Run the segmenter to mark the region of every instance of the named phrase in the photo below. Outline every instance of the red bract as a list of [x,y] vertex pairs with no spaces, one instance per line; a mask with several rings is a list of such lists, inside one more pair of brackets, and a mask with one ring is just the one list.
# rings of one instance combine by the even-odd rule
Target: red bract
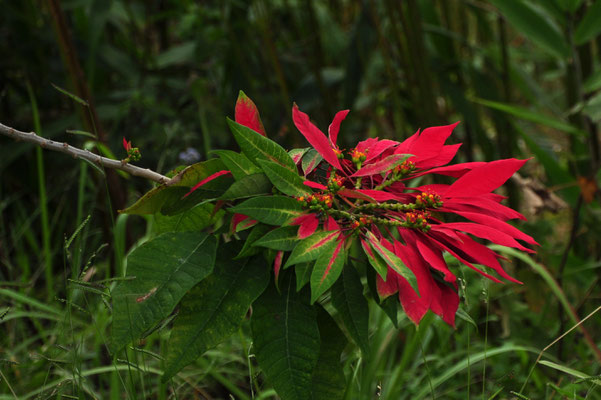
[[[327,138],[295,104],[292,111],[295,125],[328,165],[326,175],[320,168],[306,174],[305,186],[315,190],[311,195],[297,198],[307,212],[291,223],[299,226],[299,239],[306,239],[332,229],[339,232],[324,274],[328,273],[344,243],[358,237],[369,262],[377,272],[377,288],[381,299],[396,294],[409,318],[417,324],[429,309],[453,326],[459,302],[456,277],[446,264],[443,254],[448,253],[470,268],[495,281],[501,281],[485,269],[507,280],[520,283],[505,272],[499,260],[504,258],[480,242],[482,240],[528,252],[534,252],[525,245],[537,245],[536,240],[506,222],[512,219],[525,219],[521,214],[501,204],[504,197],[493,192],[509,179],[527,161],[515,159],[447,165],[458,151],[460,144],[448,145],[444,144],[457,124],[429,128],[416,133],[403,142],[389,140],[367,139],[345,153],[338,148],[337,141],[340,125],[349,110],[339,112],[330,126]],[[432,184],[412,188],[411,180],[426,175],[443,175],[456,179],[452,184]]]

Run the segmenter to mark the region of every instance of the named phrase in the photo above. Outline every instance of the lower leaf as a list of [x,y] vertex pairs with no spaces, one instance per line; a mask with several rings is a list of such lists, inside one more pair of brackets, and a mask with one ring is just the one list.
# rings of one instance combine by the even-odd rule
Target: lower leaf
[[300,294],[296,292],[294,275],[289,273],[282,277],[280,286],[281,295],[276,291],[275,287],[271,282],[268,288],[253,304],[253,314],[251,320],[251,328],[256,358],[267,379],[271,383],[282,400],[303,400],[311,398],[312,384],[312,374],[317,362],[320,349],[320,338],[315,309],[304,302]]

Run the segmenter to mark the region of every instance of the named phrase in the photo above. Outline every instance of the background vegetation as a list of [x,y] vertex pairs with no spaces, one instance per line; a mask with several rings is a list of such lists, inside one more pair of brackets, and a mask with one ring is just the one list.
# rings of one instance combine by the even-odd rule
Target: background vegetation
[[[519,226],[542,244],[533,258],[515,257],[507,268],[525,285],[489,283],[470,271],[462,271],[462,300],[456,331],[430,314],[417,329],[402,315],[398,329],[375,307],[371,312],[372,354],[367,358],[349,344],[344,355],[348,399],[500,398],[601,398],[598,378],[601,373],[601,313],[596,314],[547,350],[537,365],[540,351],[600,305],[601,241],[599,124],[601,115],[601,0],[363,0],[146,1],[126,0],[0,1],[0,122],[123,159],[122,136],[142,150],[140,165],[165,173],[177,166],[209,158],[211,149],[234,147],[225,123],[241,88],[258,104],[269,136],[288,148],[304,144],[290,121],[293,100],[324,129],[338,109],[351,108],[339,139],[344,148],[369,135],[402,140],[419,128],[462,120],[452,140],[463,143],[457,158],[462,161],[534,157],[507,189],[511,203],[530,218]],[[151,220],[116,214],[150,188],[151,184],[1,137],[0,158],[0,399],[59,398],[192,398],[225,399],[273,398],[274,394],[257,369],[245,326],[237,337],[211,351],[165,385],[159,383],[162,366],[161,350],[169,333],[169,323],[112,360],[106,348],[111,316],[108,278],[123,276],[122,255],[146,237]],[[56,85],[86,100],[85,104],[59,91]],[[79,131],[96,132],[98,141]]]

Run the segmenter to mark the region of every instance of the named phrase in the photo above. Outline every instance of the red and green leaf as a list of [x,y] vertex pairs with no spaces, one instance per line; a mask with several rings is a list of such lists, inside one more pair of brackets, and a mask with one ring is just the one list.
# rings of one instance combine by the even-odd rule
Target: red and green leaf
[[340,234],[338,231],[329,231],[327,232],[319,232],[315,233],[309,237],[300,241],[293,250],[285,266],[285,268],[295,264],[316,260],[327,248],[332,242],[333,244]]
[[374,175],[383,173],[388,171],[394,168],[399,165],[410,156],[403,154],[393,154],[383,159],[370,164],[364,166],[352,175],[350,177],[361,177]]
[[340,241],[329,244],[327,250],[321,253],[314,265],[310,281],[311,289],[311,303],[313,303],[328,289],[333,285],[340,275],[344,266],[346,258],[346,252],[344,248],[344,240],[338,240]]
[[368,241],[373,250],[385,261],[387,265],[400,275],[407,280],[416,293],[419,293],[419,291],[416,278],[414,274],[403,262],[398,256],[384,246],[373,233],[368,231],[366,235]]

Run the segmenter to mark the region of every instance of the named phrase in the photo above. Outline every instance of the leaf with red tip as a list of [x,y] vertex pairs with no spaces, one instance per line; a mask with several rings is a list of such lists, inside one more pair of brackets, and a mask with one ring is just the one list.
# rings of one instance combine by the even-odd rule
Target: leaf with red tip
[[241,214],[235,213],[232,218],[231,225],[231,232],[239,232],[255,225],[259,222],[245,215]]
[[225,175],[231,175],[231,172],[228,170],[223,170],[215,173],[209,176],[198,183],[190,189],[190,191],[183,196],[184,198],[188,196],[193,192],[202,186],[211,181],[215,179]]
[[378,294],[380,301],[381,301],[398,292],[398,283],[396,278],[397,274],[391,268],[387,267],[387,274],[385,274],[389,277],[385,280],[378,274],[376,277],[376,286]]
[[263,136],[267,136],[257,108],[253,101],[242,91],[240,91],[235,108],[235,121],[240,124],[245,126],[259,133]]
[[428,240],[421,237],[421,234],[416,241],[417,249],[426,262],[430,265],[430,267],[440,272],[444,275],[444,280],[448,282],[456,282],[456,278],[454,274],[450,271],[446,263],[442,254],[441,250],[432,245]]
[[387,157],[372,164],[366,165],[350,176],[353,177],[361,177],[374,175],[389,171],[399,165],[405,160],[410,157],[410,155],[402,154],[394,154]]
[[328,132],[330,143],[332,147],[336,147],[337,142],[337,138],[339,131],[341,123],[346,117],[350,110],[344,110],[337,112],[331,124],[329,125]]
[[425,128],[413,143],[408,152],[417,156],[414,160],[418,165],[420,161],[435,157],[439,154],[445,142],[459,122],[450,125]]
[[307,114],[301,112],[296,104],[294,104],[292,114],[293,112],[293,120],[295,125],[307,140],[322,156],[326,161],[336,168],[340,170],[342,169],[339,160],[327,138],[310,120]]
[[327,250],[321,253],[314,265],[310,280],[311,292],[311,305],[328,289],[333,285],[340,275],[344,266],[346,257],[346,252],[343,245],[345,240],[339,240],[336,246],[334,247],[335,242],[329,245]]
[[298,232],[298,239],[304,239],[310,236],[314,233],[317,228],[319,224],[319,220],[315,214],[311,213],[306,215],[301,216],[295,219],[290,225],[300,225]]
[[474,212],[489,215],[500,220],[504,221],[512,219],[518,219],[527,220],[522,214],[493,200],[488,199],[481,196],[476,197],[464,198],[445,199],[442,207],[437,210],[441,212],[454,212],[461,211]]
[[131,142],[128,142],[123,136],[123,146],[126,151],[129,151],[131,148]]
[[498,160],[490,162],[485,165],[475,168],[461,177],[451,185],[445,195],[445,197],[451,197],[456,196],[467,197],[476,196],[490,192],[496,189],[504,183],[518,170],[524,165],[527,160],[521,160],[511,159]]

